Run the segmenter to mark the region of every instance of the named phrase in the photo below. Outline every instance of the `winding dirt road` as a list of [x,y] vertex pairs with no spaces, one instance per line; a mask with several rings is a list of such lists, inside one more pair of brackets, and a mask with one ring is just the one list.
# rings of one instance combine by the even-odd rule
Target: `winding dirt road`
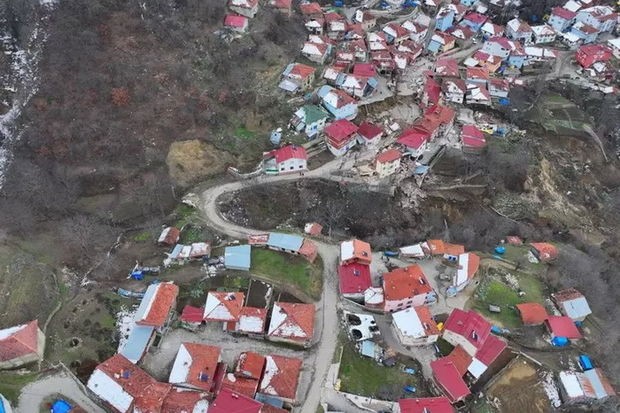
[[[324,383],[336,348],[339,328],[337,310],[339,300],[337,292],[338,288],[335,270],[339,254],[338,246],[315,241],[319,254],[323,261],[324,268],[323,272],[324,286],[321,299],[317,304],[318,317],[322,320],[322,326],[318,326],[320,331],[318,344],[313,348],[316,358],[311,385],[306,395],[301,413],[315,413],[321,400]],[[200,208],[207,223],[215,229],[229,236],[244,239],[249,235],[266,233],[263,231],[242,227],[228,221],[219,213],[217,200],[221,195],[256,185],[303,179],[315,179],[320,178],[340,181],[349,179],[333,176],[333,172],[339,169],[342,160],[334,160],[314,170],[307,172],[302,176],[297,174],[278,176],[264,176],[247,181],[239,181],[225,184],[205,190],[201,195]]]

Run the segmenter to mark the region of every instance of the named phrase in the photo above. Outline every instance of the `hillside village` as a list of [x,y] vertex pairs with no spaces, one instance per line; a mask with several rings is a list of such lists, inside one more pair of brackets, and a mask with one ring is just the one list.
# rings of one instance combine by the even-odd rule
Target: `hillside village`
[[[233,49],[238,40],[252,31],[253,19],[266,8],[273,8],[287,18],[300,16],[308,37],[274,84],[291,108],[290,116],[268,138],[273,146],[253,172],[229,167],[232,180],[185,196],[183,210],[220,235],[217,243],[194,237],[189,222],[165,223],[157,237],[148,240],[157,251],[158,263],[147,257],[128,270],[127,279],[105,293],[113,297],[118,346],[78,379],[74,367],[59,363],[42,370],[48,358],[46,330],[36,319],[0,330],[0,370],[16,371],[24,377],[37,370],[64,379],[62,386],[26,384],[12,395],[0,395],[0,413],[23,412],[22,395],[39,394],[38,407],[55,412],[267,413],[304,412],[541,412],[618,407],[617,378],[609,377],[603,363],[588,354],[603,329],[588,303],[594,301],[575,288],[556,290],[544,284],[541,275],[559,259],[558,246],[546,239],[526,239],[512,234],[499,240],[492,250],[473,251],[446,238],[413,239],[406,245],[377,249],[364,239],[335,237],[326,222],[309,222],[301,228],[274,228],[271,232],[239,226],[220,213],[218,197],[251,185],[305,179],[323,179],[390,192],[404,180],[414,178],[411,205],[423,194],[423,183],[468,184],[435,177],[432,170],[448,148],[460,150],[468,156],[478,156],[490,142],[526,134],[498,114],[511,110],[512,88],[537,90],[543,82],[561,82],[608,94],[617,94],[620,17],[613,6],[592,0],[570,0],[526,21],[514,16],[518,0],[409,1],[396,0],[320,3],[285,0],[229,0],[220,33]],[[192,285],[183,276],[193,273]]]

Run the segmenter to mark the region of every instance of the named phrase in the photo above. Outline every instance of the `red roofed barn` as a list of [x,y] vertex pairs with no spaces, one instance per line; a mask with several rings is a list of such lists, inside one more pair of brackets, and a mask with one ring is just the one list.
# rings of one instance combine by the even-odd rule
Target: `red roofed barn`
[[42,331],[38,328],[38,321],[34,320],[25,324],[0,330],[0,370],[18,367],[33,362],[41,360],[43,357],[45,342],[45,336]]

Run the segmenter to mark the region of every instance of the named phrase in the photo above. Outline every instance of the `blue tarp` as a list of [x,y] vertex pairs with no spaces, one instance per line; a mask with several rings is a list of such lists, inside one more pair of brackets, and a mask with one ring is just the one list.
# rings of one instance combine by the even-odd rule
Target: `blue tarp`
[[590,358],[588,355],[583,354],[579,356],[579,362],[583,370],[585,371],[593,369],[594,367]]
[[136,325],[131,332],[128,339],[123,347],[119,352],[134,364],[138,362],[146,351],[150,340],[154,331],[154,327]]
[[495,253],[501,255],[505,253],[506,252],[506,248],[502,246],[499,246],[494,249]]
[[72,410],[72,406],[66,401],[61,399],[54,402],[50,410],[51,413],[68,413]]
[[427,172],[429,168],[428,166],[424,165],[419,165],[421,166],[416,166],[414,170],[414,174],[419,175],[421,175]]
[[567,346],[569,344],[569,340],[565,337],[555,337],[552,339],[552,343],[554,346],[561,347]]
[[267,243],[269,247],[298,252],[301,247],[303,243],[304,239],[303,237],[296,235],[287,234],[281,233],[270,233]]
[[6,412],[10,407],[7,400],[0,394],[0,413],[6,413]]
[[240,245],[238,246],[230,246],[225,248],[225,253],[224,260],[226,268],[239,270],[243,270],[247,271],[250,269],[251,261],[251,245]]

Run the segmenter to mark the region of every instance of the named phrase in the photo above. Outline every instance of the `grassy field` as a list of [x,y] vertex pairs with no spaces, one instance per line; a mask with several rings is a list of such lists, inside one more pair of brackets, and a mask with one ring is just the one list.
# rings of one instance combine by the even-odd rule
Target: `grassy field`
[[[341,391],[371,397],[388,400],[396,400],[403,398],[416,396],[417,397],[423,396],[422,381],[420,374],[410,375],[404,373],[397,367],[384,367],[373,360],[359,355],[351,342],[347,341],[343,345],[343,350],[339,377],[341,381]],[[402,390],[406,385],[411,385],[419,389],[417,393],[407,393]],[[417,369],[413,361],[406,365]]]
[[10,372],[0,372],[0,393],[5,397],[13,404],[17,402],[21,389],[31,382],[36,380],[38,373],[33,373],[21,374]]
[[[520,318],[514,307],[517,304],[527,302],[534,302],[543,303],[544,299],[543,292],[544,286],[536,276],[527,273],[511,272],[518,279],[519,287],[526,294],[521,298],[517,292],[502,280],[500,273],[491,271],[487,276],[483,278],[478,287],[474,296],[474,308],[486,317],[494,321],[501,326],[508,328],[514,328],[522,325]],[[491,313],[488,308],[489,305],[495,305],[501,308],[501,313]]]
[[322,263],[319,256],[314,263],[310,263],[303,258],[298,256],[260,248],[253,248],[251,259],[251,273],[269,280],[284,287],[290,286],[314,299],[319,299],[322,289]]

